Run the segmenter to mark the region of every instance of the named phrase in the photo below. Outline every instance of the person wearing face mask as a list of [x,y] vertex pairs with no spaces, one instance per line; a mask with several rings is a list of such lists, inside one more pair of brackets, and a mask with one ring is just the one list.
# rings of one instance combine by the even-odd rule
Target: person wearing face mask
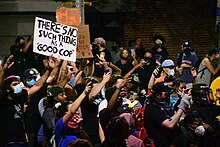
[[144,114],[144,126],[148,133],[149,137],[155,140],[155,146],[160,147],[167,147],[173,144],[172,142],[179,132],[177,131],[179,130],[178,125],[177,125],[179,121],[181,116],[188,108],[190,104],[190,102],[189,102],[191,98],[189,95],[185,94],[181,100],[180,104],[178,105],[178,109],[176,113],[175,113],[169,105],[169,96],[171,92],[172,89],[166,85],[162,82],[155,84],[152,89],[152,93],[149,97],[149,103],[146,107]]
[[209,124],[205,124],[202,119],[198,116],[196,116],[192,114],[187,114],[184,118],[180,123],[180,129],[181,133],[175,138],[173,147],[187,147],[191,146],[198,147],[203,146],[200,142],[200,141],[207,133],[211,133],[213,131]]
[[138,68],[137,70],[140,82],[141,82],[140,87],[140,89],[144,89],[147,90],[148,88],[148,84],[152,74],[154,70],[158,65],[156,62],[155,58],[153,56],[153,52],[149,50],[147,50],[144,55],[144,58],[139,62],[143,63],[143,64],[142,68]]
[[187,85],[191,85],[193,82],[193,76],[191,70],[197,62],[198,60],[198,58],[196,54],[191,47],[191,43],[189,41],[185,41],[185,42],[181,44],[182,52],[181,52],[177,55],[176,62],[176,69],[178,72],[180,76],[180,80],[181,78]]
[[[190,108],[187,114],[187,115],[192,114],[196,116],[201,118],[204,123],[209,125],[208,130],[209,130],[207,133],[206,129],[204,135],[201,135],[202,138],[199,141],[199,147],[207,146],[212,147],[220,146],[220,130],[219,123],[216,117],[219,115],[220,115],[220,106],[216,106],[211,98],[212,96],[212,92],[206,84],[198,83],[200,84],[194,84],[191,91],[192,99],[193,103]],[[204,127],[205,129],[207,128],[205,127]]]
[[214,69],[214,66],[213,68],[212,63],[214,60],[219,58],[219,53],[217,49],[215,48],[213,48],[209,50],[208,54],[201,62],[199,66],[199,67],[196,79],[195,78],[195,83],[206,83],[209,87],[211,80],[211,74],[215,75],[219,70],[220,68],[220,64],[218,64],[217,68]]
[[171,59],[167,59],[161,64],[163,65],[161,65],[163,69],[161,73],[159,78],[157,78],[154,82],[154,84],[161,82],[164,82],[164,79],[168,76],[174,76],[175,74],[175,72],[174,67],[175,67],[174,63]]
[[138,63],[135,57],[135,53],[132,57],[129,50],[127,49],[123,49],[122,51],[121,49],[120,56],[121,59],[116,62],[115,64],[117,67],[121,69],[121,75],[124,76],[135,66],[138,64]]
[[173,92],[170,96],[170,105],[174,111],[177,111],[178,110],[177,106],[177,102],[179,105],[178,101],[181,100],[182,96],[183,90],[186,89],[186,85],[184,81],[182,80],[177,79],[173,81],[173,83],[172,87],[174,88]]
[[[5,146],[12,145],[22,147],[27,145],[26,134],[23,122],[24,116],[23,117],[24,107],[24,103],[28,101],[33,94],[39,90],[42,86],[44,82],[43,78],[38,84],[33,86],[29,89],[24,89],[24,84],[20,81],[20,77],[18,76],[12,75],[6,78],[5,77],[2,87],[2,96],[0,102],[0,120],[1,118],[0,125],[0,146]],[[46,81],[46,77],[49,76],[49,72],[50,71],[46,72],[44,76]]]

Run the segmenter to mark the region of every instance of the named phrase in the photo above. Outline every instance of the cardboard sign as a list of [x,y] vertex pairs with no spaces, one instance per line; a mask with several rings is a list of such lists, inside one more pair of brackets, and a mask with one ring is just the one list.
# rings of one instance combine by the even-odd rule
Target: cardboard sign
[[56,57],[60,56],[60,59],[62,59],[75,62],[76,60],[76,54],[77,40],[78,30],[77,28],[61,24],[56,23],[42,18],[36,17],[35,20],[34,39],[34,47],[33,52],[48,56],[52,55]]
[[63,24],[71,26],[78,25],[80,25],[81,21],[81,19],[80,10],[76,8],[66,8],[62,7],[56,10],[56,17],[57,23]]
[[77,25],[78,31],[78,35],[77,42],[78,40],[77,47],[77,52],[76,54],[77,58],[91,58],[93,57],[92,52],[92,50],[90,48],[90,41],[89,26],[87,25],[79,25],[78,27]]

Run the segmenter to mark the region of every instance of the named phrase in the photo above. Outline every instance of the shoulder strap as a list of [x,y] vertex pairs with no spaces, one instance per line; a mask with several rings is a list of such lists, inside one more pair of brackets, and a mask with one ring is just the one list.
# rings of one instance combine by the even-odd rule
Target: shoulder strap
[[[198,75],[201,71],[202,72],[200,76],[201,79],[204,74],[204,71],[207,69],[209,69],[205,66],[204,68],[198,71]],[[208,58],[211,63],[211,61],[209,57],[205,57]],[[200,63],[201,65],[202,60]]]

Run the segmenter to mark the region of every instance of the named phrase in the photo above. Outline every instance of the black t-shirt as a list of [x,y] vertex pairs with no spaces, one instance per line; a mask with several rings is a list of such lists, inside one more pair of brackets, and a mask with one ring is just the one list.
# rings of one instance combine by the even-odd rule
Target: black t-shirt
[[149,62],[149,64],[145,64],[143,67],[143,70],[142,68],[138,68],[138,71],[139,79],[141,83],[142,89],[146,89],[147,91],[148,87],[148,84],[153,72],[158,64],[157,65],[156,61],[153,60],[152,62]]
[[[101,52],[104,52],[105,53],[105,57],[104,57],[107,62],[111,62],[112,61],[111,56],[111,54],[109,50],[105,49],[101,51],[100,51],[97,49],[93,49],[92,51],[94,58],[94,62],[97,63],[99,62],[99,60],[97,56],[98,54],[100,57]],[[101,78],[103,77],[104,72],[104,68],[103,64],[101,67],[95,65],[95,68],[93,76],[95,76]]]
[[24,113],[24,117],[25,129],[27,133],[35,133],[35,136],[38,133],[40,126],[42,123],[42,119],[39,112],[38,105],[39,101],[44,97],[46,96],[47,92],[47,88],[48,84],[44,84],[42,88],[37,92],[33,94],[30,98],[29,102],[27,104],[26,112]]
[[177,134],[178,130],[178,128],[176,128],[170,129],[163,126],[162,125],[163,121],[164,121],[167,119],[169,119],[167,115],[160,106],[154,103],[151,103],[148,107],[147,105],[145,110],[144,117],[144,126],[150,138],[154,139],[155,141],[156,146],[160,147],[160,146],[164,147],[168,147],[171,143],[173,139]]
[[132,70],[133,67],[132,62],[131,60],[126,60],[128,61],[124,64],[121,63],[121,60],[118,61],[114,64],[119,68],[121,69],[121,75],[124,76],[131,70]]
[[89,100],[87,96],[83,101],[81,105],[81,108],[83,120],[83,124],[82,126],[84,130],[89,136],[91,140],[92,144],[96,144],[100,143],[99,137],[98,126],[98,116],[97,118],[98,111],[98,107],[94,102]]
[[9,100],[8,98],[4,97],[0,102],[0,146],[5,144],[9,142],[24,142],[26,141],[24,125],[23,120],[23,108],[24,104],[27,100],[28,95],[26,90],[23,90],[21,96],[15,100]]

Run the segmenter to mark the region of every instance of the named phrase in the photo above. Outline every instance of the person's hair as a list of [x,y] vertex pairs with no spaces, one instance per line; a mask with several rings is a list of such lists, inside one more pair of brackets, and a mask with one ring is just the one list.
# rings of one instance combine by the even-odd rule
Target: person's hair
[[93,147],[93,145],[91,144],[92,143],[87,140],[83,139],[78,139],[76,140],[75,140],[69,143],[68,147]]
[[19,36],[15,39],[15,44],[20,43],[21,38],[22,39],[25,40],[23,37]]
[[181,79],[177,79],[173,81],[173,85],[171,86],[175,87],[179,87],[181,83],[186,83]]
[[56,117],[58,119],[64,116],[67,111],[68,111],[69,105],[73,104],[72,103],[71,101],[68,101],[63,103],[57,108]]
[[126,139],[131,133],[129,129],[130,128],[126,128],[126,124],[128,127],[129,125],[127,121],[124,117],[120,117],[116,116],[117,117],[112,118],[108,125],[107,124],[106,132],[105,136],[106,134],[106,145],[103,146],[107,146],[111,147],[109,146],[120,147],[126,147],[125,139]]
[[131,54],[129,50],[127,49],[122,49],[120,52],[120,58],[122,58],[123,52],[123,51],[127,51],[128,55],[128,58],[131,59]]
[[150,53],[152,56],[153,58],[154,54],[151,50],[145,50],[144,56],[146,53]]
[[209,50],[208,53],[209,58],[210,57],[214,54],[218,53],[218,50],[215,48],[213,48]]

